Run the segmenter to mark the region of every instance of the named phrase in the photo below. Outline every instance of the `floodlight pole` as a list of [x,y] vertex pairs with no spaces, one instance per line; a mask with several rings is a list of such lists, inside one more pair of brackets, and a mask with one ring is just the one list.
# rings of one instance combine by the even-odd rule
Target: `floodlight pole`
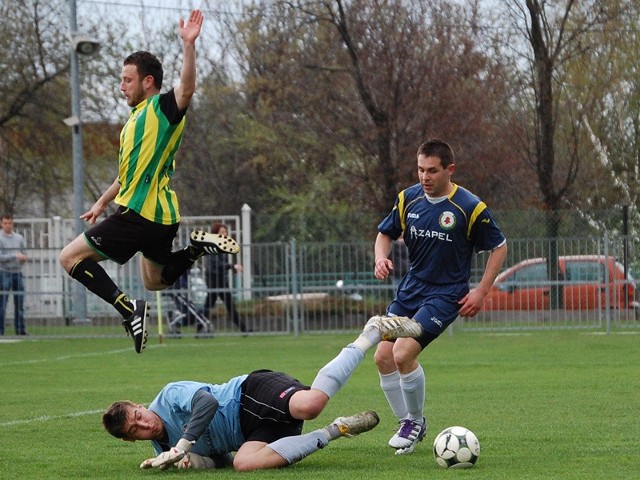
[[[80,217],[84,212],[84,166],[82,132],[82,122],[80,102],[79,63],[77,51],[71,40],[70,47],[71,103],[72,117],[78,121],[72,123],[73,183],[73,210],[75,230],[76,235],[82,234],[84,227],[83,222]],[[74,323],[83,323],[87,322],[86,288],[78,282],[73,282],[74,288]],[[77,34],[77,21],[76,0],[69,0],[70,24],[70,40]]]

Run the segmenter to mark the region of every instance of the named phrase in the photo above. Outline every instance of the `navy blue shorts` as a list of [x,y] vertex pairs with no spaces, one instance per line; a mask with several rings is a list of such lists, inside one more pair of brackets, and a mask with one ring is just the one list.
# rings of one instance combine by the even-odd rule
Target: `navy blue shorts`
[[179,223],[171,225],[165,225],[153,222],[146,219],[130,209],[120,206],[116,212],[84,232],[85,237],[90,246],[101,255],[122,265],[129,261],[137,252],[141,252],[147,258],[160,265],[166,264],[172,252],[173,242],[179,227]]
[[406,274],[399,285],[394,300],[387,306],[387,314],[412,318],[422,325],[424,331],[423,336],[417,339],[423,348],[442,333],[457,318],[460,307],[458,303],[469,291],[468,283],[443,285],[429,284],[418,279],[410,274]]
[[258,441],[270,443],[284,437],[300,435],[303,427],[303,420],[296,419],[291,416],[288,405],[291,397],[295,392],[310,389],[288,374],[266,370],[259,370],[249,374],[242,384],[240,419],[241,430],[246,441]]

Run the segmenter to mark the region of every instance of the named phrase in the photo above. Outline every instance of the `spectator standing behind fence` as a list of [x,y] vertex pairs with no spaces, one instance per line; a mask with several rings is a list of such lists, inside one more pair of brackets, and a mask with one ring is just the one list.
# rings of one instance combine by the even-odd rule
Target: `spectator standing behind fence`
[[24,281],[22,271],[23,266],[27,258],[26,253],[26,244],[23,236],[13,231],[14,223],[12,215],[6,214],[1,218],[2,226],[0,233],[0,335],[4,335],[6,307],[10,291],[13,291],[14,305],[14,325],[16,335],[28,335],[25,329],[24,318]]
[[[387,315],[412,318],[422,326],[422,334],[414,338],[400,338],[394,343],[385,340],[378,345],[374,358],[379,374],[381,387],[393,412],[399,420],[399,430],[387,443],[399,454],[411,453],[418,442],[424,438],[427,426],[424,414],[425,388],[425,373],[418,360],[420,353],[433,341],[459,316],[474,317],[482,307],[486,296],[501,268],[507,253],[506,239],[498,227],[485,203],[469,191],[451,182],[455,168],[453,151],[447,143],[437,140],[430,140],[419,147],[417,154],[418,183],[400,192],[391,211],[378,226],[378,233],[375,243],[375,276],[379,279],[387,278],[396,267],[389,258],[392,248],[392,241],[402,235],[409,251],[410,268],[399,284],[394,300],[387,306]],[[470,290],[471,262],[474,251],[490,251],[481,281],[475,288]]]
[[108,259],[124,264],[141,251],[140,271],[143,285],[147,290],[158,291],[169,287],[204,254],[237,253],[238,247],[234,240],[205,232],[195,231],[190,234],[190,244],[182,250],[172,251],[172,245],[180,224],[178,197],[169,185],[175,169],[175,154],[181,144],[186,112],[196,88],[196,55],[195,42],[201,31],[204,16],[200,10],[192,10],[187,22],[180,18],[178,31],[183,47],[183,61],[178,84],[167,92],[161,94],[164,67],[154,55],[145,51],[134,52],[125,59],[122,66],[120,88],[132,110],[130,116],[120,133],[119,174],[116,180],[81,218],[93,225],[113,200],[119,207],[117,211],[75,238],[60,253],[60,262],[69,275],[95,294],[113,306],[122,317],[125,331],[133,337],[135,351],[142,354],[147,338],[147,302],[142,299],[133,300],[121,291],[98,262]]
[[[241,321],[233,298],[228,279],[228,272],[231,270],[238,274],[243,271],[242,265],[228,262],[228,255],[207,256],[205,260],[206,273],[206,281],[208,292],[204,309],[205,317],[209,318],[210,311],[214,306],[218,297],[222,300],[234,324],[243,332],[248,332],[246,325]],[[211,229],[211,233],[224,236],[228,236],[228,227],[221,223],[213,223]]]

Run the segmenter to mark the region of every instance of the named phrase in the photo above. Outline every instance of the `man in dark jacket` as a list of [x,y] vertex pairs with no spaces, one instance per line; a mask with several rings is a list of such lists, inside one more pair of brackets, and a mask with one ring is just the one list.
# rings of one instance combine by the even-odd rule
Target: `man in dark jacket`
[[[209,318],[210,312],[219,297],[224,303],[233,323],[243,332],[248,332],[246,325],[241,320],[238,313],[229,284],[228,277],[228,271],[232,270],[237,273],[242,272],[243,268],[241,264],[233,264],[228,261],[228,255],[205,256],[206,274],[206,280],[208,293],[204,309],[205,316]],[[221,235],[228,235],[228,227],[221,223],[213,223],[210,232]]]

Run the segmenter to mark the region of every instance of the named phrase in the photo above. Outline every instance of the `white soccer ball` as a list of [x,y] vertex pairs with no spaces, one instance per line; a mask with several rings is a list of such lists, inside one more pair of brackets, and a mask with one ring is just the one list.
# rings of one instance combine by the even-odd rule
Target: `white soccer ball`
[[434,441],[433,448],[434,456],[439,466],[446,468],[470,468],[477,462],[480,452],[480,444],[475,434],[471,431],[464,427],[458,426],[454,426],[445,429],[437,435]]

